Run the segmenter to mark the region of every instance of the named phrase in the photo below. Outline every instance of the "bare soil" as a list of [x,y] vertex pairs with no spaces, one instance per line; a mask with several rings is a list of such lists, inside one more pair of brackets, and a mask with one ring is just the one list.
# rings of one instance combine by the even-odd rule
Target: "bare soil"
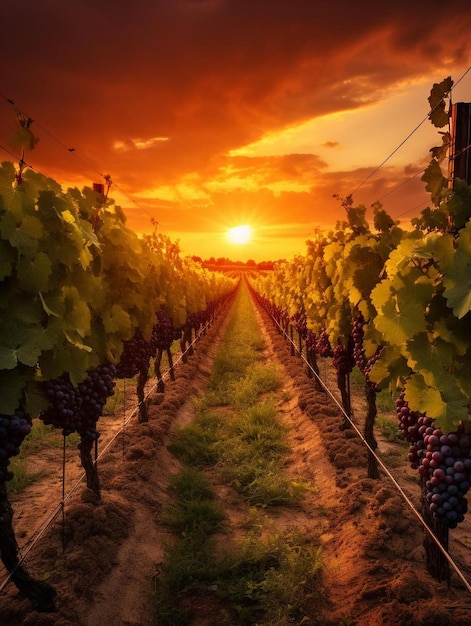
[[[173,539],[160,521],[162,509],[172,498],[168,488],[170,476],[180,470],[177,462],[166,448],[171,429],[193,419],[193,399],[205,390],[217,346],[226,328],[223,314],[198,344],[195,355],[177,367],[175,381],[168,383],[164,394],[152,393],[148,399],[149,423],[140,425],[135,417],[98,461],[103,500],[99,504],[81,482],[67,501],[63,517],[58,514],[31,549],[29,542],[35,531],[56,507],[62,496],[62,463],[52,463],[49,473],[12,501],[15,512],[15,531],[22,551],[28,552],[25,562],[31,576],[47,580],[57,591],[56,612],[37,613],[12,584],[6,585],[0,596],[0,624],[7,626],[149,626],[152,621],[152,582]],[[471,622],[471,595],[455,573],[448,582],[439,583],[427,573],[423,546],[424,530],[385,474],[377,481],[366,478],[366,450],[354,431],[341,429],[342,415],[328,394],[316,391],[299,358],[291,355],[289,348],[262,311],[259,316],[267,340],[266,358],[276,360],[284,370],[284,398],[278,409],[289,428],[292,451],[285,468],[292,478],[310,482],[312,487],[297,509],[278,509],[273,520],[279,529],[296,527],[323,547],[323,605],[308,606],[310,622],[330,626],[465,626]],[[471,581],[471,528],[468,519],[451,533],[450,553]],[[245,516],[244,510],[220,484],[218,490],[235,531]],[[418,503],[419,489],[404,461],[405,466],[391,471],[409,497]],[[195,605],[201,607],[199,626],[208,625],[207,616],[216,607],[214,598],[193,598]],[[67,464],[68,481],[76,482],[81,472],[78,458]],[[122,417],[107,421],[110,435],[120,427]],[[380,451],[394,446],[378,437]],[[361,399],[356,401],[355,413],[362,414]],[[42,454],[42,463],[49,468],[51,460]],[[3,569],[0,583],[7,576]]]

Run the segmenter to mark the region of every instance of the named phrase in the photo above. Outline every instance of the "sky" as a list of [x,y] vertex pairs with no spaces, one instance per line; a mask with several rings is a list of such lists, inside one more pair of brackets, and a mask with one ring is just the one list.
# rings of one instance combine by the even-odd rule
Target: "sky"
[[[429,202],[420,175],[430,158],[429,149],[442,142],[437,130],[428,120],[430,89],[449,75],[454,80],[453,102],[471,102],[471,10],[469,0],[350,1],[290,0],[77,0],[1,0],[0,9],[0,161],[20,158],[9,142],[18,125],[12,101],[34,121],[31,128],[40,141],[24,158],[33,168],[57,180],[65,188],[103,182],[108,173],[113,181],[108,195],[126,212],[129,226],[139,232],[151,232],[155,227],[179,242],[183,254],[257,262],[286,258],[305,253],[305,242],[316,229],[330,228],[346,216],[338,199],[353,194],[354,205],[365,204],[372,219],[371,205],[379,200],[390,215],[408,224]],[[240,225],[250,225],[253,238],[243,245],[227,240],[227,230]]]

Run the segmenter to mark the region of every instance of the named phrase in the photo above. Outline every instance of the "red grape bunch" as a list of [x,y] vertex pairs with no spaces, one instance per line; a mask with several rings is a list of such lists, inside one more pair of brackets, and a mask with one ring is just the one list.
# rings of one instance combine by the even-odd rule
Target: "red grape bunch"
[[418,412],[411,410],[402,392],[396,402],[396,411],[399,421],[399,426],[404,438],[411,443],[408,456],[412,468],[417,469],[423,480],[428,506],[434,518],[449,528],[454,528],[462,521],[467,510],[467,500],[465,496],[470,487],[471,475],[471,438],[461,426],[457,431],[446,434],[434,425],[434,420]]
[[352,336],[354,348],[353,349],[353,354],[355,362],[361,373],[364,375],[368,382],[370,382],[369,375],[373,366],[379,358],[384,347],[379,346],[371,357],[367,357],[364,346],[364,331],[365,321],[363,315],[359,314],[353,323]]
[[325,331],[322,331],[316,341],[316,350],[319,355],[324,358],[328,358],[333,356],[333,352],[328,335]]
[[306,350],[308,353],[311,352],[316,352],[316,336],[311,330],[307,330],[306,337]]
[[345,348],[342,344],[337,344],[333,352],[333,364],[336,370],[339,375],[347,375],[351,373],[355,364],[352,351],[348,348]]

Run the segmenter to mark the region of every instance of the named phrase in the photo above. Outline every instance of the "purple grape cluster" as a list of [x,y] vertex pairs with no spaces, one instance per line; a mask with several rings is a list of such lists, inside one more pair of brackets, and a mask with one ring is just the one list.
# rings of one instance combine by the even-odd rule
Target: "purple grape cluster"
[[0,414],[0,481],[6,482],[13,478],[13,473],[7,469],[12,457],[18,455],[22,443],[25,438],[31,431],[32,424],[30,416],[25,413],[20,409],[16,409],[13,415]]
[[82,435],[93,440],[99,437],[96,427],[98,420],[102,414],[103,408],[109,396],[114,393],[116,370],[116,366],[109,364],[104,364],[89,372],[85,380],[79,383],[76,394],[77,396],[78,416],[80,420],[80,430],[77,431]]
[[425,486],[427,491],[426,498],[433,516],[439,521],[450,528],[454,528],[462,521],[467,510],[467,500],[465,496],[470,486],[471,458],[471,437],[463,431],[446,434],[430,425],[424,432],[425,454],[422,458],[418,473],[425,479]]
[[102,364],[95,369],[89,371],[87,377],[75,388],[71,382],[68,374],[64,374],[56,379],[43,382],[42,388],[48,400],[48,407],[40,413],[40,418],[46,424],[62,429],[64,437],[76,431],[81,435],[95,440],[100,436],[96,430],[96,425],[108,397],[112,395],[115,385],[116,367],[111,364]]
[[123,351],[116,368],[116,377],[121,379],[128,378],[132,378],[141,371],[147,371],[149,367],[150,359],[152,355],[152,344],[144,338],[141,331],[137,330],[134,336],[130,339],[123,342]]
[[399,426],[404,438],[411,443],[408,458],[412,468],[417,469],[424,482],[427,503],[434,518],[449,528],[454,528],[462,521],[467,510],[467,500],[465,496],[470,487],[471,479],[471,438],[462,427],[455,432],[445,434],[442,430],[435,427],[434,420],[421,413],[410,410],[402,392],[396,402],[396,411],[399,421]]
[[368,382],[370,382],[369,375],[373,366],[379,358],[383,349],[380,345],[371,357],[367,357],[364,347],[364,329],[365,321],[363,315],[359,314],[353,322],[352,334],[353,346],[353,357],[358,368],[365,377]]
[[316,350],[320,357],[326,358],[333,357],[333,352],[328,335],[325,331],[322,331],[316,341]]
[[311,330],[307,330],[306,337],[306,350],[308,353],[312,352],[316,353],[316,336]]
[[79,429],[77,398],[76,390],[72,384],[68,374],[63,374],[55,379],[46,381],[42,383],[42,389],[46,396],[48,401],[48,407],[40,413],[39,418],[47,425],[51,425],[57,428],[62,428],[63,432],[65,436]]
[[352,351],[347,347],[346,349],[343,345],[339,344],[333,349],[333,363],[334,367],[339,375],[346,375],[352,372],[355,363]]
[[396,412],[399,423],[399,427],[403,438],[411,444],[407,458],[410,464],[413,469],[418,469],[420,464],[422,454],[425,448],[424,438],[423,437],[426,429],[433,426],[434,421],[419,412],[411,410],[408,403],[404,397],[403,391],[396,400]]
[[363,315],[361,314],[353,321],[352,336],[353,342],[354,344],[353,355],[357,366],[362,373],[366,372],[368,361],[363,344],[364,334],[364,327],[365,321]]
[[292,316],[291,321],[298,332],[303,339],[305,339],[307,334],[307,316],[303,313],[298,313]]
[[169,350],[174,340],[180,338],[180,332],[175,330],[172,320],[163,313],[159,311],[157,315],[158,322],[153,327],[151,340],[150,341],[152,353],[154,357],[158,350],[164,351]]
[[197,331],[200,327],[202,324],[202,315],[198,312],[193,312],[188,314],[187,318],[186,323],[185,325],[191,329]]

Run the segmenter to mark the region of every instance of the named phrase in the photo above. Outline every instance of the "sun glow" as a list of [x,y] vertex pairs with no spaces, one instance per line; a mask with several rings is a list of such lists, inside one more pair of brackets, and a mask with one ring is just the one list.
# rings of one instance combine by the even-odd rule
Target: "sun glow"
[[235,244],[245,244],[249,242],[251,238],[252,234],[252,228],[248,225],[240,225],[232,228],[227,231],[226,235],[229,242]]

